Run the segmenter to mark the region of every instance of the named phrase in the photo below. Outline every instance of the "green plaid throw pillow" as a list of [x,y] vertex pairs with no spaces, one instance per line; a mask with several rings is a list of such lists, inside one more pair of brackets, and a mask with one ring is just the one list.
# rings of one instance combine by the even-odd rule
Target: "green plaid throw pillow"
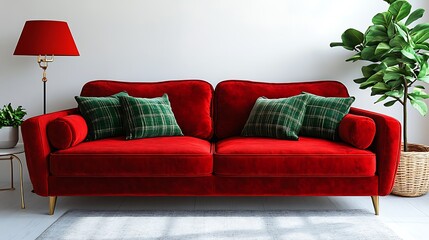
[[298,135],[305,113],[306,103],[309,96],[305,95],[300,95],[287,98],[269,99],[262,97],[258,98],[242,131],[241,136],[251,136],[270,137],[284,139],[298,140]]
[[87,97],[75,96],[75,100],[77,101],[79,110],[82,115],[86,121],[88,127],[88,131],[87,140],[93,140],[116,136],[123,135],[123,127],[121,113],[121,106],[118,97],[121,96],[128,96],[127,92],[121,92],[114,95],[106,97]]
[[332,140],[336,140],[337,136],[337,129],[340,122],[343,118],[349,111],[351,106],[355,99],[354,97],[340,98],[342,97],[324,97],[315,95],[308,93],[303,92],[302,95],[309,96],[305,115],[303,124],[300,133],[303,136],[307,136],[323,138]]
[[123,96],[119,97],[124,112],[124,116],[126,139],[132,139],[165,136],[183,136],[183,133],[177,123],[169,102],[168,95],[165,93],[162,97],[152,98],[138,98],[127,96]]

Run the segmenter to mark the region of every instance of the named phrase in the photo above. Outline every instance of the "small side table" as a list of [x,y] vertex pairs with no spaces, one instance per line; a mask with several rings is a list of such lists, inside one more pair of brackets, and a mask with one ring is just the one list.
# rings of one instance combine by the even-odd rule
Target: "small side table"
[[11,186],[10,188],[0,189],[0,191],[9,190],[15,190],[13,183],[14,183],[13,178],[13,159],[17,160],[19,164],[20,182],[21,203],[21,208],[24,209],[25,207],[24,199],[23,184],[23,180],[22,163],[20,159],[15,155],[17,154],[24,153],[24,147],[22,143],[18,143],[14,148],[4,149],[0,149],[0,160],[8,160],[10,161],[11,171]]

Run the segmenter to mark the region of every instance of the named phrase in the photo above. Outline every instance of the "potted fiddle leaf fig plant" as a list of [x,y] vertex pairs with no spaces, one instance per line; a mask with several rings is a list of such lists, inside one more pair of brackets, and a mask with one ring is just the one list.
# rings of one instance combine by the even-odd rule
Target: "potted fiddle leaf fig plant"
[[13,148],[17,144],[19,136],[18,133],[18,127],[23,123],[23,118],[26,114],[25,109],[20,106],[15,109],[10,104],[6,105],[0,111],[0,148]]
[[[423,145],[408,143],[407,130],[408,125],[407,118],[408,104],[412,106],[422,115],[426,115],[429,110],[424,100],[429,98],[429,94],[425,92],[425,84],[429,82],[429,67],[428,63],[429,55],[429,23],[414,23],[424,15],[424,9],[412,10],[411,4],[405,0],[383,0],[389,4],[387,11],[376,14],[372,19],[372,24],[364,33],[352,28],[346,30],[341,36],[342,41],[330,43],[331,48],[339,46],[356,53],[345,61],[368,61],[369,65],[361,67],[362,77],[354,80],[355,83],[360,84],[360,89],[371,89],[371,96],[380,95],[375,103],[384,102],[384,106],[389,107],[398,103],[402,105],[403,111],[403,149],[393,190],[393,194],[404,196],[419,196],[428,192],[429,186],[429,148]],[[409,179],[414,179],[411,184]],[[415,169],[411,171],[407,169]]]

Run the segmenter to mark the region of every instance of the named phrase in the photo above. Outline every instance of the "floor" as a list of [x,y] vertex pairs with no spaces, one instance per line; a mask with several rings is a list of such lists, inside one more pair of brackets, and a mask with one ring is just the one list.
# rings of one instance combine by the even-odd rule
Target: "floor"
[[[361,209],[373,213],[373,209],[370,197],[59,197],[54,216],[48,216],[48,199],[40,197],[30,192],[31,186],[27,182],[25,190],[26,209],[20,209],[19,190],[11,191],[0,191],[0,240],[31,240],[36,238],[57,219],[69,209],[114,210],[205,210],[232,210],[236,209],[259,210],[326,210]],[[388,196],[380,198],[380,214],[379,219],[391,228],[400,236],[406,240],[421,240],[429,238],[429,195],[416,198],[405,198],[394,196]],[[0,183],[0,188],[8,187],[6,183]]]

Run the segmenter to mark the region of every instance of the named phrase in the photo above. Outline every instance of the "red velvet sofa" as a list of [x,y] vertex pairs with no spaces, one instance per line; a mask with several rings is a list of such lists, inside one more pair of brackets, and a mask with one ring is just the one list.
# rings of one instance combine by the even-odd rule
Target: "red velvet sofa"
[[[27,164],[31,181],[36,195],[49,197],[50,215],[54,212],[57,196],[371,196],[376,214],[378,214],[378,198],[391,192],[399,160],[401,136],[399,122],[388,116],[352,107],[349,114],[343,119],[363,116],[375,124],[375,136],[368,149],[360,149],[342,141],[332,141],[302,136],[298,141],[239,136],[257,97],[264,96],[270,98],[290,97],[304,91],[327,97],[349,97],[346,86],[336,81],[324,81],[293,83],[266,83],[238,80],[221,81],[214,90],[211,84],[201,80],[181,80],[152,83],[144,83],[98,80],[84,84],[81,96],[108,96],[124,90],[134,97],[160,97],[164,92],[168,94],[175,117],[185,136],[163,137],[129,140],[119,137],[83,142],[62,150],[55,149],[49,141],[71,141],[79,135],[86,134],[84,123],[77,124],[66,135],[57,134],[48,139],[47,126],[55,119],[69,115],[80,115],[77,109],[64,110],[30,118],[23,123],[22,130]],[[357,140],[367,135],[366,131],[353,132],[353,124],[345,123],[340,132],[342,139]]]

